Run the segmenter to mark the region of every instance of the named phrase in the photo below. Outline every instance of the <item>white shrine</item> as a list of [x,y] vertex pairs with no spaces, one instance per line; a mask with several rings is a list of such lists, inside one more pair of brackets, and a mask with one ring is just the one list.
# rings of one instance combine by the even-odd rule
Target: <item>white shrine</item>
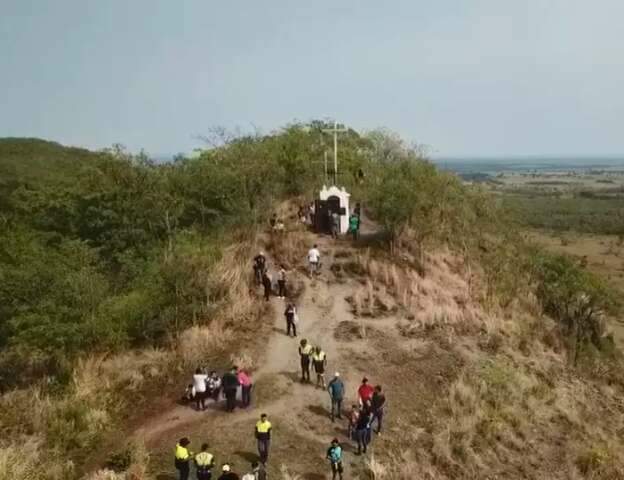
[[350,194],[346,191],[344,187],[341,189],[333,185],[328,188],[324,185],[320,192],[319,199],[327,202],[328,206],[331,211],[337,211],[341,212],[340,219],[340,234],[346,234],[349,227],[349,216],[350,212],[349,203]]

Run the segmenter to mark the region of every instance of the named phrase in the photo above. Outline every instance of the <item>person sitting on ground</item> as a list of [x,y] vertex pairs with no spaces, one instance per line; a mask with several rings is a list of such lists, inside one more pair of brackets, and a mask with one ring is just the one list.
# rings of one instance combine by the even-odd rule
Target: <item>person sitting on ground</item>
[[208,377],[201,368],[197,368],[193,377],[193,385],[195,392],[195,398],[197,410],[205,410],[206,388],[206,384]]
[[235,473],[232,470],[230,465],[225,463],[222,467],[222,473],[219,477],[218,480],[239,480],[240,477]]
[[371,429],[372,427],[372,423],[377,419],[377,427],[376,432],[378,435],[381,434],[382,427],[384,415],[384,412],[386,401],[385,395],[382,392],[382,387],[379,385],[377,385],[374,390],[371,400],[371,408],[372,412]]
[[263,274],[266,270],[266,258],[263,252],[260,250],[259,254],[254,257],[253,262],[254,276],[257,284],[261,284]]
[[326,457],[330,462],[331,469],[332,473],[332,480],[336,480],[337,475],[340,480],[343,480],[342,448],[337,438],[334,438],[332,441],[327,453]]
[[265,271],[262,277],[262,282],[264,289],[264,297],[265,301],[269,301],[271,293],[272,287],[272,279],[271,274],[267,271]]
[[374,392],[374,388],[368,383],[368,379],[366,377],[362,379],[362,383],[358,389],[358,394],[360,405],[364,405],[366,402],[371,400]]
[[230,371],[223,376],[222,381],[222,386],[226,400],[226,412],[233,412],[236,407],[236,396],[238,388],[240,385],[238,378],[238,369],[235,365]]
[[189,403],[195,400],[195,391],[192,383],[186,387],[186,388],[184,393],[182,397],[182,403],[185,404]]
[[325,370],[327,363],[327,357],[325,353],[321,348],[322,347],[317,346],[312,354],[312,358],[313,364],[317,378],[316,386],[324,389],[326,388],[325,379]]
[[175,452],[175,460],[174,464],[179,473],[179,480],[188,480],[190,472],[190,466],[189,464],[193,456],[193,454],[188,448],[190,441],[187,437],[182,437],[176,445]]
[[216,403],[219,399],[219,395],[221,390],[221,378],[217,375],[216,371],[211,371],[206,382],[207,386],[207,395],[213,399]]
[[286,280],[287,280],[286,276],[287,274],[286,270],[282,264],[279,271],[278,272],[278,277],[277,283],[278,281],[278,297],[281,298],[285,298],[286,296]]
[[351,410],[348,415],[348,438],[355,441],[355,433],[360,414],[360,407],[356,404],[352,404]]
[[330,395],[331,401],[331,421],[334,422],[335,418],[342,419],[342,403],[344,395],[345,388],[344,383],[340,377],[340,373],[336,372],[333,379],[329,382],[328,386],[328,390]]
[[214,466],[214,456],[208,452],[208,444],[204,443],[201,447],[201,452],[196,455],[194,459],[196,467],[197,480],[211,480],[212,474],[212,470]]
[[298,316],[297,312],[296,307],[293,303],[289,303],[286,308],[284,314],[286,320],[286,324],[287,336],[291,336],[291,329],[292,331],[292,336],[295,337],[297,336],[297,316]]
[[320,262],[320,258],[321,256],[316,243],[309,251],[307,257],[309,265],[309,272],[311,276],[319,272]]

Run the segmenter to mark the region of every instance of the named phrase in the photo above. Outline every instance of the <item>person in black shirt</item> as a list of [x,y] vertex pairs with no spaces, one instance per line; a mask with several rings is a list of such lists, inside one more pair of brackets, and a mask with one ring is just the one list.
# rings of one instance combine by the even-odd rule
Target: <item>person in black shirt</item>
[[258,256],[255,256],[253,260],[254,264],[253,266],[254,272],[254,276],[257,284],[260,284],[262,280],[262,277],[266,270],[266,258],[263,252],[259,252]]
[[377,419],[377,426],[376,433],[380,435],[382,428],[386,400],[385,396],[382,392],[382,388],[380,385],[376,385],[371,401],[372,416],[371,425],[372,429],[372,423]]
[[222,387],[226,400],[226,411],[231,412],[235,411],[236,405],[236,396],[238,388],[240,385],[237,374],[238,369],[235,365],[231,370],[231,371],[225,374],[222,379]]
[[286,323],[287,335],[290,336],[292,331],[293,337],[297,337],[296,323],[295,319],[297,314],[295,305],[293,303],[289,303],[286,308],[284,314],[286,319]]

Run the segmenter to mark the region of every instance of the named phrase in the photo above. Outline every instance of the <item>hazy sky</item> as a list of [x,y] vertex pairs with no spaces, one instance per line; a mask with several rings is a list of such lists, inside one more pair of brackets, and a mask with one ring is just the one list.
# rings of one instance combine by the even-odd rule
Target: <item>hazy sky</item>
[[334,117],[361,130],[385,125],[412,140],[431,145],[441,155],[624,154],[624,0],[313,0],[246,0],[0,0],[0,136],[36,136],[88,147],[103,147],[117,142],[155,154],[185,151],[199,144],[193,137],[216,125],[270,130],[295,119]]

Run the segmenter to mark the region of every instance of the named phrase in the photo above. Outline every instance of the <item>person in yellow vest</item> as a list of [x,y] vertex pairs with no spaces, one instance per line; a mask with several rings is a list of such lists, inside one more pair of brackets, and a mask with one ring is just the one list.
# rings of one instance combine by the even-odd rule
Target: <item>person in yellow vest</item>
[[326,354],[321,348],[317,346],[312,354],[312,359],[315,371],[317,378],[317,387],[326,388],[325,379],[325,370],[327,362]]
[[313,352],[313,346],[305,339],[300,340],[299,352],[301,363],[301,376],[302,374],[301,383],[310,382],[310,366],[311,356]]
[[176,444],[175,451],[175,467],[179,472],[179,480],[188,480],[190,472],[190,462],[194,454],[187,448],[190,444],[190,440],[186,437],[184,437]]
[[194,459],[196,467],[197,480],[211,480],[212,476],[212,469],[214,466],[214,456],[208,452],[208,444],[204,443],[201,447],[201,452],[196,455]]
[[270,421],[268,421],[267,416],[264,412],[260,418],[260,420],[256,423],[255,432],[255,436],[257,440],[257,446],[261,464],[265,464],[268,460],[271,437],[272,426]]

